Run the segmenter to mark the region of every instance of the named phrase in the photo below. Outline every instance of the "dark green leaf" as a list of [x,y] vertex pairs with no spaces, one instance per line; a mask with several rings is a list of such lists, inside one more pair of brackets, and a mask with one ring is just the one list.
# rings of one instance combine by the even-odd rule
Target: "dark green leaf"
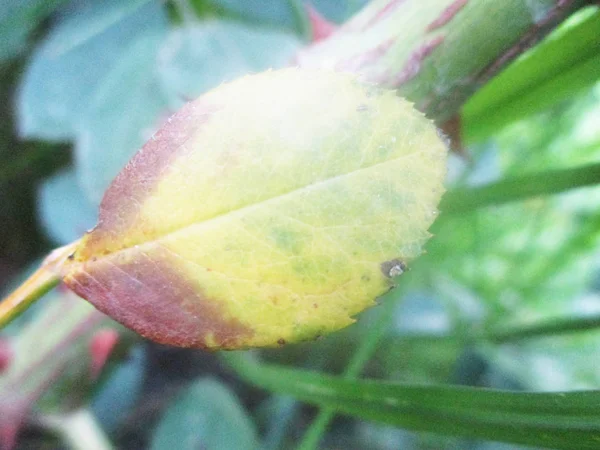
[[10,0],[2,2],[2,8],[0,8],[0,61],[16,56],[25,48],[28,38],[30,34],[40,22],[65,0]]
[[479,140],[488,137],[506,125],[543,110],[556,103],[572,96],[595,83],[600,72],[600,54],[597,50],[600,46],[600,11],[598,7],[589,7],[579,13],[552,34],[539,45],[521,57],[472,97],[463,108],[464,134],[467,141]]
[[541,393],[511,392],[452,386],[420,386],[370,380],[352,381],[317,373],[254,363],[239,353],[226,356],[239,374],[249,381],[273,392],[290,395],[308,403],[335,408],[338,412],[359,418],[393,425],[413,430],[543,447],[557,449],[597,449],[600,441],[600,418],[597,413],[600,402],[600,391]]
[[139,9],[142,0],[132,0],[125,2],[118,0],[110,0],[110,2],[76,2],[68,7],[41,46],[37,48],[23,78],[17,101],[18,125],[20,132],[24,137],[51,140],[68,140],[73,138],[80,125],[82,115],[87,109],[96,89],[121,58],[129,43],[148,33],[153,33],[166,28],[166,16],[160,3],[154,2]]
[[205,379],[196,382],[180,394],[168,408],[158,425],[151,446],[151,450],[195,450],[201,448],[205,450],[219,450],[223,449],[248,450],[256,449],[258,445],[255,429],[247,414],[237,399],[225,385],[213,379]]
[[144,380],[145,370],[147,363],[147,357],[145,349],[141,345],[131,349],[128,359],[115,368],[113,372],[109,374],[108,378],[94,397],[91,404],[91,408],[94,414],[105,429],[109,431],[114,431],[127,420],[127,415],[131,412],[141,393]]

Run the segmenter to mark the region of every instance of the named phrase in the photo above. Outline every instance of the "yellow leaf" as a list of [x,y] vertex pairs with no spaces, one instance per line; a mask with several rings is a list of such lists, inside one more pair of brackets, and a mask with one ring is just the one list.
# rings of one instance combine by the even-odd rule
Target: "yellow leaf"
[[313,338],[349,325],[356,314],[374,303],[376,297],[386,292],[412,259],[421,253],[443,189],[446,151],[431,122],[392,92],[359,82],[354,77],[331,72],[288,69],[243,78],[215,89],[185,106],[138,152],[109,188],[102,202],[98,227],[84,236],[62,274],[69,287],[104,312],[143,335],[166,344],[217,349],[275,345]]

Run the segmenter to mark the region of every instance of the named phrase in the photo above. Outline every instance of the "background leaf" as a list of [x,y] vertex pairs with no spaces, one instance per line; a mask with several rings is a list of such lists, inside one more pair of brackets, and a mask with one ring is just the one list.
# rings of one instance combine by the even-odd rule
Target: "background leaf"
[[73,170],[67,170],[59,173],[45,180],[38,191],[38,213],[43,226],[49,237],[58,245],[65,245],[76,240],[86,231],[92,228],[97,220],[97,210],[87,200],[80,186]]
[[28,39],[31,33],[39,23],[65,0],[22,0],[18,1],[4,0],[0,9],[0,38],[0,61],[17,56],[26,48]]
[[127,360],[115,367],[102,384],[100,389],[96,392],[91,402],[91,409],[105,430],[114,432],[124,423],[139,399],[144,381],[147,362],[146,349],[139,345],[130,350]]
[[298,16],[306,14],[306,5],[311,5],[329,20],[340,23],[347,19],[367,3],[367,0],[346,0],[342,1],[334,0],[274,0],[267,2],[260,0],[194,0],[198,4],[209,4],[217,11],[228,17],[257,25],[293,30],[300,34],[303,26],[300,22],[307,19]]
[[37,48],[25,73],[17,100],[17,112],[20,133],[25,137],[49,140],[65,140],[73,138],[80,126],[80,120],[87,109],[96,89],[123,56],[124,42],[134,41],[145,34],[154,33],[166,27],[166,17],[159,2],[152,2],[140,9],[141,0],[99,2],[89,2],[85,0],[74,0],[63,10],[47,39]]
[[178,108],[186,101],[192,99],[220,84],[250,73],[255,73],[270,69],[277,69],[290,64],[301,43],[297,38],[288,33],[266,30],[223,21],[206,21],[197,25],[184,27],[174,30],[163,43],[160,51],[157,70],[159,79],[171,102],[173,108]]
[[167,108],[166,95],[162,92],[155,73],[157,50],[166,35],[166,28],[155,28],[156,35],[146,35],[130,42],[121,59],[106,76],[90,101],[90,106],[82,117],[76,136],[75,157],[75,167],[80,183],[91,202],[98,205],[106,188],[143,142],[150,138],[161,122],[160,113],[165,113]]
[[257,434],[251,421],[236,397],[225,385],[216,380],[210,379],[203,379],[195,382],[178,396],[168,408],[157,427],[151,445],[151,450],[169,450],[175,448],[183,450],[194,450],[201,448],[208,450],[235,449],[242,450],[246,449],[251,450],[258,448]]

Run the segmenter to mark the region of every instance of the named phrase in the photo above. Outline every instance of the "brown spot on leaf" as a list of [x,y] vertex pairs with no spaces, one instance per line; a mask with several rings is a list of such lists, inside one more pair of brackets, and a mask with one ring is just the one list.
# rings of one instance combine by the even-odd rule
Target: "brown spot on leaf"
[[278,344],[278,345],[282,346],[286,344],[286,343],[285,339],[281,338],[280,339],[279,338],[277,342]]
[[393,278],[400,275],[406,271],[407,267],[405,263],[398,259],[394,259],[381,263],[380,267],[382,272],[385,277],[389,278]]
[[218,299],[208,298],[199,288],[186,279],[173,268],[178,266],[168,260],[168,251],[155,250],[152,255],[137,254],[133,260],[125,263],[119,261],[118,254],[76,266],[65,276],[65,281],[71,289],[94,305],[98,309],[143,336],[160,343],[185,347],[206,348],[210,347],[225,348],[238,348],[244,345],[244,340],[253,334],[253,330],[228,315],[227,311]]
[[438,18],[437,18],[427,26],[426,31],[432,31],[445,25],[467,4],[468,0],[456,0],[451,4],[442,12]]

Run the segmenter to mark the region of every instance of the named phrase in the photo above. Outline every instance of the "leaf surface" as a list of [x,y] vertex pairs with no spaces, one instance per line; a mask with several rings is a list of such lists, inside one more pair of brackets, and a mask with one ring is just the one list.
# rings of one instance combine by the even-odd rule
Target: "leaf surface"
[[75,2],[66,8],[42,43],[35,51],[22,79],[17,99],[17,108],[19,132],[23,137],[57,141],[73,139],[81,127],[81,122],[104,79],[111,73],[122,58],[131,58],[126,51],[134,42],[165,30],[168,24],[166,13],[159,1],[146,4],[147,0],[112,0],[104,2]]
[[240,376],[257,385],[276,393],[291,395],[298,399],[315,405],[332,407],[338,412],[362,419],[397,426],[411,430],[482,439],[556,449],[597,449],[600,437],[600,421],[597,413],[600,391],[582,391],[545,393],[504,391],[458,386],[430,385],[415,385],[376,380],[349,380],[304,370],[292,369],[281,366],[256,363],[245,355],[233,353],[226,356]]
[[394,285],[394,277],[402,273],[406,264],[421,253],[443,189],[442,182],[445,171],[445,148],[429,120],[391,92],[358,82],[354,77],[328,72],[290,69],[247,77],[225,85],[184,106],[147,143],[116,178],[101,203],[99,225],[82,239],[75,253],[62,270],[67,285],[99,309],[143,335],[166,344],[211,348],[233,348],[275,345],[313,338],[351,324],[354,316]]
[[200,448],[208,450],[229,449],[251,450],[259,447],[256,430],[248,414],[234,394],[224,384],[213,379],[208,378],[198,380],[178,396],[169,407],[157,426],[151,446],[151,450],[165,450],[176,448],[183,450],[192,450]]

